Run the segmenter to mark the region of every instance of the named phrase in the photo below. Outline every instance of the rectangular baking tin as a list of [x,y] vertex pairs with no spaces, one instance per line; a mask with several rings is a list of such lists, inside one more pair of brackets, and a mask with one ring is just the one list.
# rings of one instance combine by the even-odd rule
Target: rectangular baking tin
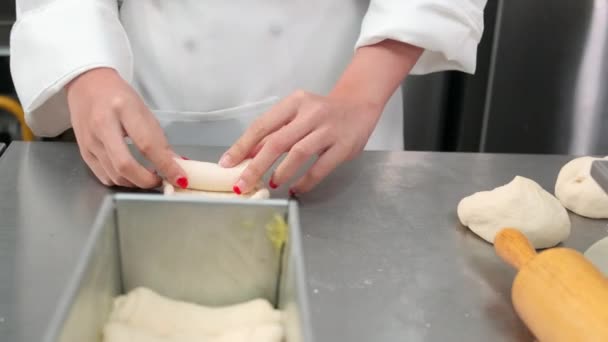
[[[287,342],[313,342],[313,336],[310,324],[304,269],[302,260],[301,241],[297,201],[271,200],[256,201],[246,200],[167,197],[151,194],[118,194],[106,198],[99,212],[76,269],[59,301],[57,309],[49,324],[45,341],[101,341],[101,332],[109,314],[115,297],[139,286],[148,287],[164,296],[211,306],[233,304],[261,297],[267,299],[284,312],[284,323]],[[286,241],[281,244],[277,227],[277,215],[284,218],[288,228]]]

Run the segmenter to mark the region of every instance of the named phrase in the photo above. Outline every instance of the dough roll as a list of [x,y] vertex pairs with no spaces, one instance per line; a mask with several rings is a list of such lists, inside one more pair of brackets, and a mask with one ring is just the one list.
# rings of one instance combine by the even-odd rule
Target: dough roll
[[113,310],[108,321],[123,323],[157,335],[168,335],[178,332],[182,335],[193,336],[216,335],[241,328],[251,327],[268,324],[281,324],[281,314],[271,306],[267,300],[257,299],[245,303],[222,307],[206,307],[185,302],[172,300],[161,296],[146,288],[137,288],[125,296],[121,296],[115,299]]
[[188,188],[196,190],[219,192],[232,192],[234,186],[249,163],[252,159],[247,159],[238,165],[232,168],[222,168],[219,164],[192,160],[185,160],[177,158],[175,159],[185,172],[188,179]]
[[189,195],[202,196],[210,198],[236,198],[259,199],[266,199],[270,197],[270,193],[268,189],[264,188],[260,182],[251,192],[245,194],[239,195],[232,191],[228,192],[208,191],[189,189],[182,189],[174,187],[173,185],[166,181],[163,181],[163,191],[164,195],[170,196],[177,195]]

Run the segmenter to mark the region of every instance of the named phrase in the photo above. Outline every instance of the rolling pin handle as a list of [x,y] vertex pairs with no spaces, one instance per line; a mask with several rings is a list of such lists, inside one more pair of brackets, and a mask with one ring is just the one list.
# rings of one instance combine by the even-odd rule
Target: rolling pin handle
[[524,234],[513,228],[505,228],[496,235],[494,242],[494,246],[497,253],[503,260],[517,269],[519,269],[535,257],[536,251]]

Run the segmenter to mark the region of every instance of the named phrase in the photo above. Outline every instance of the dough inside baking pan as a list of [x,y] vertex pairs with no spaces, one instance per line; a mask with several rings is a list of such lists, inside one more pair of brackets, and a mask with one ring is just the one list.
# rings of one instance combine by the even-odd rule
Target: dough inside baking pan
[[185,196],[171,199],[153,194],[116,194],[106,199],[73,275],[60,299],[56,313],[49,321],[46,341],[151,342],[177,342],[212,341],[216,342],[261,341],[310,341],[306,288],[303,270],[297,207],[297,203],[285,200],[251,201],[202,200],[197,197]]

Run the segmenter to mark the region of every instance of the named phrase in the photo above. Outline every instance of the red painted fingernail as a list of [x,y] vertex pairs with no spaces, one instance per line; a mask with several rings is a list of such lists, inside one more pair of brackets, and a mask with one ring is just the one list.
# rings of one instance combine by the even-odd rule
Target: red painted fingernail
[[236,185],[234,185],[233,188],[233,190],[236,194],[241,195],[242,192],[241,192],[240,188]]
[[289,195],[290,197],[294,197],[296,194],[296,192],[294,190],[290,189],[289,190]]
[[184,160],[190,160],[190,159],[184,156],[182,156],[180,157]]
[[278,185],[273,182],[273,180],[270,180],[269,183],[270,188],[274,189],[278,188]]
[[177,179],[177,185],[183,189],[186,189],[188,186],[188,181],[186,177],[181,177]]

